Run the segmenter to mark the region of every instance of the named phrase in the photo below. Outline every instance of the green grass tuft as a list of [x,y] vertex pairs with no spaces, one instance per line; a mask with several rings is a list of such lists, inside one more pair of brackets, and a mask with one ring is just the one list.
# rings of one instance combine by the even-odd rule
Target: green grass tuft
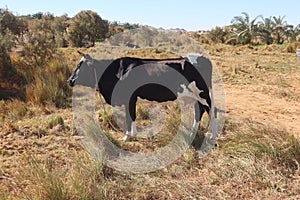
[[52,116],[49,121],[48,124],[49,128],[51,129],[56,126],[59,125],[64,126],[64,122],[63,118],[59,115],[57,116]]

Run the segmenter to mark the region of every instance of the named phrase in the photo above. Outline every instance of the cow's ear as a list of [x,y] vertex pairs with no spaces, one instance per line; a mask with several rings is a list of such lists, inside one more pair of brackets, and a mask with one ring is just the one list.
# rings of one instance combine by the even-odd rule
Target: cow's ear
[[84,57],[85,60],[88,65],[89,66],[94,63],[94,59],[88,54],[85,54]]
[[91,59],[90,55],[88,54],[86,54],[78,50],[77,52],[86,59]]
[[82,52],[78,50],[77,51],[81,56],[86,57],[84,56],[87,55]]
[[83,53],[79,51],[77,51],[80,55],[84,57],[84,59],[88,62],[92,62],[93,61],[92,57],[88,54]]

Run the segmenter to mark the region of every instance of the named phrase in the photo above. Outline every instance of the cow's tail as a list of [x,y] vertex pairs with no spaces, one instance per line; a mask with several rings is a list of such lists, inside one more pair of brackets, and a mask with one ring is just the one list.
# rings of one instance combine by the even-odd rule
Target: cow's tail
[[211,99],[211,104],[209,114],[209,121],[208,130],[208,134],[211,140],[212,139],[216,139],[216,138],[218,135],[218,125],[216,115],[216,109],[214,99],[213,91],[211,87],[209,88]]

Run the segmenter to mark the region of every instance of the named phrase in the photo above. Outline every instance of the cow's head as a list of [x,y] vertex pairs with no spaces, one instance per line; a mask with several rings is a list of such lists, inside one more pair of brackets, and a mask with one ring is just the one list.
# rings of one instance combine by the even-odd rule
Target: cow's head
[[74,71],[67,81],[70,86],[72,87],[76,84],[92,87],[95,85],[95,78],[94,65],[93,67],[94,60],[87,54],[81,53],[83,52],[78,51],[79,54],[83,56],[82,57],[76,67]]

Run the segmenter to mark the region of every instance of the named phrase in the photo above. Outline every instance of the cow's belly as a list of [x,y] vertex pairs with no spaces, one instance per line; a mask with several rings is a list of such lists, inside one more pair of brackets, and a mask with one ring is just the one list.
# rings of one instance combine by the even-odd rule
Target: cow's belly
[[178,91],[175,89],[170,89],[164,86],[156,84],[148,84],[139,88],[135,91],[135,95],[143,99],[145,99],[151,101],[164,102],[168,101],[172,101],[176,100]]

